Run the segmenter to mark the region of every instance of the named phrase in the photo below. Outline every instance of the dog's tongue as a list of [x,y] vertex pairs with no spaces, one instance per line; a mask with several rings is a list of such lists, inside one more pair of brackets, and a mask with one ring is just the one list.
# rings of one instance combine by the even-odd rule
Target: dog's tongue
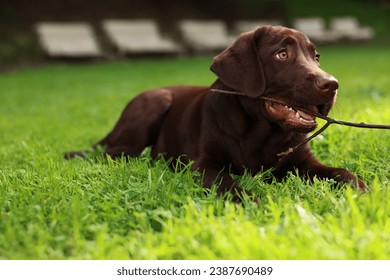
[[300,110],[297,110],[297,111],[301,117],[307,120],[315,120],[315,116],[313,116]]

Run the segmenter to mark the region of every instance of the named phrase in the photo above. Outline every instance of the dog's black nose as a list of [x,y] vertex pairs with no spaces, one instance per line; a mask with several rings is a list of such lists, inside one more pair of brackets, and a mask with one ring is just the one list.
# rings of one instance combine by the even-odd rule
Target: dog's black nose
[[339,86],[337,79],[332,76],[328,76],[330,77],[321,77],[317,78],[316,83],[319,89],[327,93],[331,93],[335,94]]

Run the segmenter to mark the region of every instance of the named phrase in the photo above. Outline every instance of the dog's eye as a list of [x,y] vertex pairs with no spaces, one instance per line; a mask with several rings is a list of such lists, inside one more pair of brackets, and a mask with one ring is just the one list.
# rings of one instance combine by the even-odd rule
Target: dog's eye
[[283,50],[276,54],[276,57],[281,60],[286,60],[288,58],[288,54],[287,51]]
[[315,55],[315,59],[318,63],[320,60],[320,54],[316,53]]

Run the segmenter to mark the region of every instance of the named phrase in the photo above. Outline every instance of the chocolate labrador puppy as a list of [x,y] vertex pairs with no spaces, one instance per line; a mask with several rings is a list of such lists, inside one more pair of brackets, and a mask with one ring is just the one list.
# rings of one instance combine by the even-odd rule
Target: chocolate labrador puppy
[[[275,177],[281,178],[289,172],[297,169],[302,176],[315,177],[322,179],[333,179],[340,184],[347,183],[363,191],[367,188],[365,184],[347,169],[324,166],[312,154],[308,144],[303,145],[281,160],[278,155],[306,138],[306,133],[313,131],[317,126],[315,118],[310,112],[327,115],[335,101],[339,82],[334,77],[320,69],[319,56],[314,46],[305,35],[295,30],[283,27],[263,26],[250,32],[244,33],[230,46],[214,58],[211,69],[219,78],[209,87],[191,86],[176,86],[160,88],[144,92],[136,97],[128,104],[114,128],[106,137],[96,144],[105,147],[105,153],[111,157],[130,156],[137,156],[148,146],[152,146],[151,156],[155,157],[160,153],[166,158],[180,159],[185,162],[194,161],[192,168],[203,172],[203,184],[208,189],[214,184],[218,185],[218,193],[231,192],[235,201],[240,201],[243,190],[235,183],[230,174],[243,174],[245,170],[253,174],[265,169],[272,169]],[[65,157],[84,156],[84,152],[69,152]],[[261,99],[261,97],[270,97],[283,103]]]

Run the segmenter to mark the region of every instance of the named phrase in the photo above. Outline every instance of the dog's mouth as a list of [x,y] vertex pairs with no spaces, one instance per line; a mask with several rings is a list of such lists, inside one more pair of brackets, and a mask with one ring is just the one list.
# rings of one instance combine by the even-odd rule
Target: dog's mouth
[[283,102],[268,100],[264,101],[265,106],[265,110],[271,119],[277,122],[282,126],[286,128],[304,132],[308,132],[312,131],[317,127],[316,116],[321,115],[325,115],[329,112],[331,105],[313,105],[305,106],[305,108],[291,107]]

